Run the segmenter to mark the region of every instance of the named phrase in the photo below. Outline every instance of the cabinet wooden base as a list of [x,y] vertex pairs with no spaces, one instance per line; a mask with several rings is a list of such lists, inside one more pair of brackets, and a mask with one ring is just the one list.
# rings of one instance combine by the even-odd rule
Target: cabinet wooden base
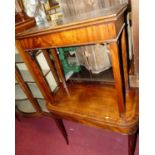
[[130,89],[126,95],[126,111],[124,116],[122,119],[119,115],[117,103],[117,94],[116,89],[112,86],[107,86],[99,84],[95,84],[71,83],[67,83],[68,88],[70,95],[69,97],[62,87],[55,93],[54,98],[54,106],[50,103],[48,103],[48,108],[52,113],[56,114],[61,117],[67,119],[82,123],[83,124],[87,124],[93,126],[95,126],[109,130],[123,134],[131,134],[135,132],[137,130],[138,126],[138,105],[137,107],[138,99],[138,90],[134,89]]

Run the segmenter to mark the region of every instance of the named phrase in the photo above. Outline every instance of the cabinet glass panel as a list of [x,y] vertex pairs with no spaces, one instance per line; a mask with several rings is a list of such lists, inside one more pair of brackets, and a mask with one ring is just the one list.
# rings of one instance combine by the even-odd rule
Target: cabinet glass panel
[[18,63],[23,63],[23,61],[21,57],[17,52],[15,55],[15,62]]
[[27,99],[27,97],[20,86],[21,85],[16,84],[15,87],[15,99],[18,100]]
[[79,81],[100,82],[112,84],[114,83],[113,73],[112,70],[111,59],[109,53],[109,51],[106,45],[97,44],[95,45],[80,46],[78,47],[58,48],[59,54],[59,58],[61,62],[66,79],[66,80]]
[[46,106],[46,103],[44,99],[37,99],[38,102],[42,110],[42,111],[47,112],[49,112]]
[[24,63],[19,63],[15,65],[18,67],[18,68],[22,77],[25,82],[34,82],[34,80],[27,67]]
[[26,100],[16,100],[15,103],[18,109],[23,112],[28,113],[36,112],[36,111],[29,100],[28,99]]
[[27,84],[30,89],[32,93],[34,98],[43,98],[43,97],[40,91],[35,83],[27,83]]
[[56,81],[55,80],[51,71],[46,75],[46,79],[50,87],[50,88],[52,91],[56,89],[57,85]]
[[36,55],[36,59],[42,71],[43,75],[46,75],[50,70],[50,68],[42,52],[40,50]]

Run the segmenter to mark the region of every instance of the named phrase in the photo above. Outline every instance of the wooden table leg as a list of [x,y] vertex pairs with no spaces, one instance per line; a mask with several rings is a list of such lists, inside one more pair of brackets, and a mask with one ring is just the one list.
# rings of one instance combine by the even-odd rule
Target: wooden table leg
[[120,117],[124,117],[125,109],[125,99],[123,89],[123,82],[121,70],[121,66],[119,53],[118,44],[117,42],[112,42],[114,43],[110,43],[109,46],[110,53],[111,55],[112,65],[114,77],[115,85],[117,91],[118,105],[118,106]]
[[128,68],[127,57],[126,42],[125,29],[124,29],[122,33],[121,40],[121,44],[122,52],[121,50],[122,54],[123,68],[124,79],[125,83],[125,89],[127,90],[129,87],[129,83]]
[[62,119],[56,118],[54,118],[55,122],[56,122],[57,126],[61,132],[65,139],[67,144],[69,144],[68,136],[63,122]]
[[136,146],[137,134],[137,132],[131,135],[128,135],[128,155],[134,155],[135,150]]

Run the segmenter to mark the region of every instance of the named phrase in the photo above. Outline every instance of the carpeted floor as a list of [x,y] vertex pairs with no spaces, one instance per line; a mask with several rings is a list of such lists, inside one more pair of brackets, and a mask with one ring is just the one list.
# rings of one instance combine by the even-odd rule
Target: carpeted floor
[[[22,118],[22,121],[20,122],[16,120],[16,155],[127,155],[127,136],[125,136],[115,133],[105,131],[101,129],[96,128],[87,126],[72,122],[64,120],[65,125],[68,133],[70,145],[66,145],[65,141],[63,137],[57,128],[54,121],[50,118]],[[135,155],[139,155],[139,142],[137,138],[137,143],[136,148]]]

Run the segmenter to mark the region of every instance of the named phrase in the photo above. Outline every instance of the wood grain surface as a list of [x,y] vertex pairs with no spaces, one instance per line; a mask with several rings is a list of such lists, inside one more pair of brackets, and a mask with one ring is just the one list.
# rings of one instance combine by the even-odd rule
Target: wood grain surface
[[68,88],[71,95],[70,97],[61,89],[55,94],[54,99],[56,104],[54,105],[48,104],[48,109],[54,113],[58,114],[64,118],[70,119],[81,123],[88,124],[100,127],[114,131],[126,134],[130,134],[136,131],[137,130],[138,122],[138,106],[137,108],[138,100],[138,90],[134,89],[130,89],[126,95],[126,111],[123,119],[119,115],[119,113],[117,103],[117,93],[115,88],[114,87],[104,86],[100,84],[74,84],[68,83]]

